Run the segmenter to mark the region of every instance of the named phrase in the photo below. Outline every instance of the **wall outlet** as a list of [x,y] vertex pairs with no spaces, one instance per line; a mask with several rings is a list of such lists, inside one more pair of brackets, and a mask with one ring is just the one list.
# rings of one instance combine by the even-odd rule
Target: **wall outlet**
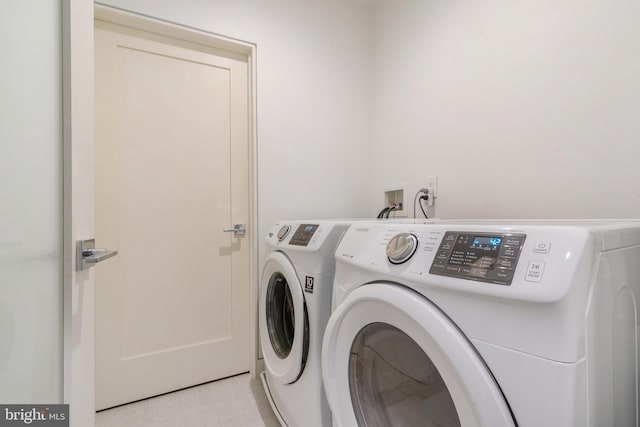
[[437,187],[437,176],[430,176],[425,179],[424,184],[422,188],[427,188],[429,191],[429,197],[427,201],[426,200],[426,205],[433,206],[438,196]]

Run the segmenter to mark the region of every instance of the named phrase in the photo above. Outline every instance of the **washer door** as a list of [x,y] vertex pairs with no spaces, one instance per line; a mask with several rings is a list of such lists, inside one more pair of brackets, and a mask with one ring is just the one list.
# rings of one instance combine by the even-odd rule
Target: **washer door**
[[293,266],[286,256],[278,252],[273,252],[268,256],[264,267],[260,290],[259,309],[259,324],[261,345],[265,364],[270,375],[274,380],[282,384],[288,384],[296,381],[302,373],[307,359],[309,335],[308,316],[302,287],[298,279]]
[[394,284],[369,284],[354,290],[332,315],[324,335],[322,360],[325,389],[337,426],[484,426],[499,427],[516,425],[507,403],[492,375],[471,344],[457,327],[436,307],[424,297],[409,289]]

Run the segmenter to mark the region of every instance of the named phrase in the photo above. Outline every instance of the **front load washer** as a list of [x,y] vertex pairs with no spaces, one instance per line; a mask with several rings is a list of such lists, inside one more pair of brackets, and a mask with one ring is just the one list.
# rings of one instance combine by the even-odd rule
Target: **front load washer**
[[640,301],[640,221],[442,221],[432,224],[372,224],[350,228],[336,250],[333,310],[324,335],[322,358],[324,384],[336,426],[470,426],[499,427],[638,426],[638,305]]
[[267,235],[265,260],[259,294],[259,333],[265,366],[262,378],[270,402],[281,423],[290,427],[327,426],[332,422],[322,383],[321,362],[321,347],[324,330],[331,312],[332,283],[334,271],[334,250],[351,221],[324,221],[280,221],[274,224]]

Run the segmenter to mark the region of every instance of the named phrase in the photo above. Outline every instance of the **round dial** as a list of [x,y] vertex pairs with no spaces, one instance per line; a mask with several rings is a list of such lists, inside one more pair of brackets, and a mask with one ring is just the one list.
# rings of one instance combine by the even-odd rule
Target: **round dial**
[[281,241],[287,236],[290,231],[291,227],[289,225],[285,225],[281,227],[277,234],[278,240]]
[[408,233],[401,233],[394,236],[387,245],[386,252],[388,259],[392,264],[402,264],[411,258],[416,251],[418,246],[418,239],[414,234]]

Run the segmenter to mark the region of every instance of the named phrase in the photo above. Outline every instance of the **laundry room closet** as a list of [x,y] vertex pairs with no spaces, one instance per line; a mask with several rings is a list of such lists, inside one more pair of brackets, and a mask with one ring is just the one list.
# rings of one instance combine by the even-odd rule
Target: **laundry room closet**
[[[243,392],[252,406],[265,395],[255,381],[264,365],[258,334],[258,284],[266,257],[285,244],[296,255],[300,240],[312,245],[313,232],[304,230],[323,221],[375,217],[380,211],[394,219],[412,217],[464,221],[537,219],[555,221],[579,218],[598,220],[640,218],[640,30],[639,0],[580,1],[576,0],[321,0],[59,0],[46,9],[15,0],[7,4],[5,18],[16,21],[3,26],[9,55],[3,111],[9,133],[2,160],[9,161],[4,189],[7,207],[0,229],[15,230],[0,237],[0,275],[6,284],[0,306],[9,337],[22,337],[25,325],[33,331],[25,341],[42,342],[34,321],[65,326],[49,335],[59,337],[45,366],[36,364],[32,350],[7,338],[7,351],[0,351],[0,378],[20,386],[3,390],[9,400],[12,389],[39,389],[38,380],[29,386],[21,377],[58,375],[44,398],[59,401],[72,399],[72,413],[83,419],[93,419],[94,312],[94,270],[95,256],[124,248],[102,246],[94,230],[94,190],[94,129],[106,129],[106,140],[119,125],[94,125],[94,35],[100,9],[157,25],[220,40],[245,47],[242,76],[246,75],[245,117],[248,195],[243,197],[249,220],[213,229],[207,215],[216,210],[234,211],[233,204],[207,200],[209,211],[201,210],[207,231],[227,238],[224,248],[205,237],[197,242],[219,258],[235,250],[231,238],[246,239],[250,254],[234,267],[249,271],[241,301],[250,307],[250,348],[252,367],[242,368]],[[23,286],[35,270],[21,262],[27,248],[55,248],[50,260],[58,281],[50,299],[57,317],[42,318],[19,308],[33,298],[10,289]],[[217,172],[214,163],[189,151],[196,157],[180,170],[189,178],[173,195],[187,193],[196,207],[203,199],[195,189],[204,180],[227,189],[233,185],[193,173],[197,162],[204,171]],[[520,245],[528,253],[525,286],[536,282],[549,262],[536,257],[553,241],[544,236]],[[171,167],[185,151],[186,132],[159,132],[176,151],[160,150],[159,138],[137,138],[165,154]],[[147,294],[161,293],[149,280],[131,317],[145,339],[150,328],[142,324]],[[462,237],[479,246],[511,237],[508,232],[466,230]],[[272,226],[289,219],[306,238],[275,242]],[[163,204],[151,205],[135,194],[140,222],[130,230],[146,227]],[[615,220],[603,236],[602,252],[624,250],[627,236],[617,237]],[[169,85],[152,83],[161,74],[156,69],[136,74],[153,95],[167,94]],[[138,194],[160,193],[178,181],[165,174],[163,182],[150,176]],[[134,178],[140,177],[149,152],[124,157]],[[33,191],[34,178],[20,179],[35,168],[49,174],[47,191]],[[402,230],[401,251],[411,246],[409,260],[420,247],[412,230]],[[138,253],[170,243],[152,230]],[[192,294],[203,313],[226,312],[233,310],[218,300],[217,310]],[[131,340],[131,359],[150,352],[142,338]],[[305,286],[300,295],[311,294],[315,277],[306,274],[298,280]],[[160,309],[160,321],[147,320],[162,333],[163,320],[172,328],[176,324]],[[38,54],[29,49],[42,41],[62,40]],[[181,308],[205,329],[207,321],[186,306]],[[174,95],[159,103],[183,112]],[[267,404],[258,401],[251,414],[259,419]],[[129,264],[139,277],[148,275],[139,263]],[[34,78],[36,69],[45,70],[54,80]],[[176,267],[176,295],[185,280]],[[635,305],[620,305],[631,320]],[[45,217],[54,230],[39,233]],[[198,211],[173,201],[175,210]],[[22,205],[26,197],[47,204]],[[180,305],[165,291],[166,305]],[[189,251],[180,250],[185,265],[189,266]],[[165,173],[169,167],[155,165],[153,173]],[[200,44],[179,36],[177,44]],[[458,235],[461,230],[443,229],[441,234]],[[319,376],[308,387],[323,388]],[[39,232],[37,239],[15,229]],[[185,69],[203,60],[181,62]],[[171,221],[160,223],[161,230],[171,229]],[[501,261],[512,262],[508,253],[500,253]],[[178,340],[171,350],[188,347]],[[316,409],[327,418],[327,405]],[[123,292],[112,300],[128,301]],[[12,17],[16,10],[27,25]],[[584,257],[584,265],[599,265]],[[161,375],[146,375],[150,383]],[[200,261],[201,270],[214,268]],[[161,61],[176,54],[153,57]],[[435,263],[435,268],[458,267]],[[237,391],[233,377],[228,388]],[[168,34],[149,31],[162,39]],[[555,277],[552,268],[543,277]],[[171,408],[179,415],[183,405]]]

